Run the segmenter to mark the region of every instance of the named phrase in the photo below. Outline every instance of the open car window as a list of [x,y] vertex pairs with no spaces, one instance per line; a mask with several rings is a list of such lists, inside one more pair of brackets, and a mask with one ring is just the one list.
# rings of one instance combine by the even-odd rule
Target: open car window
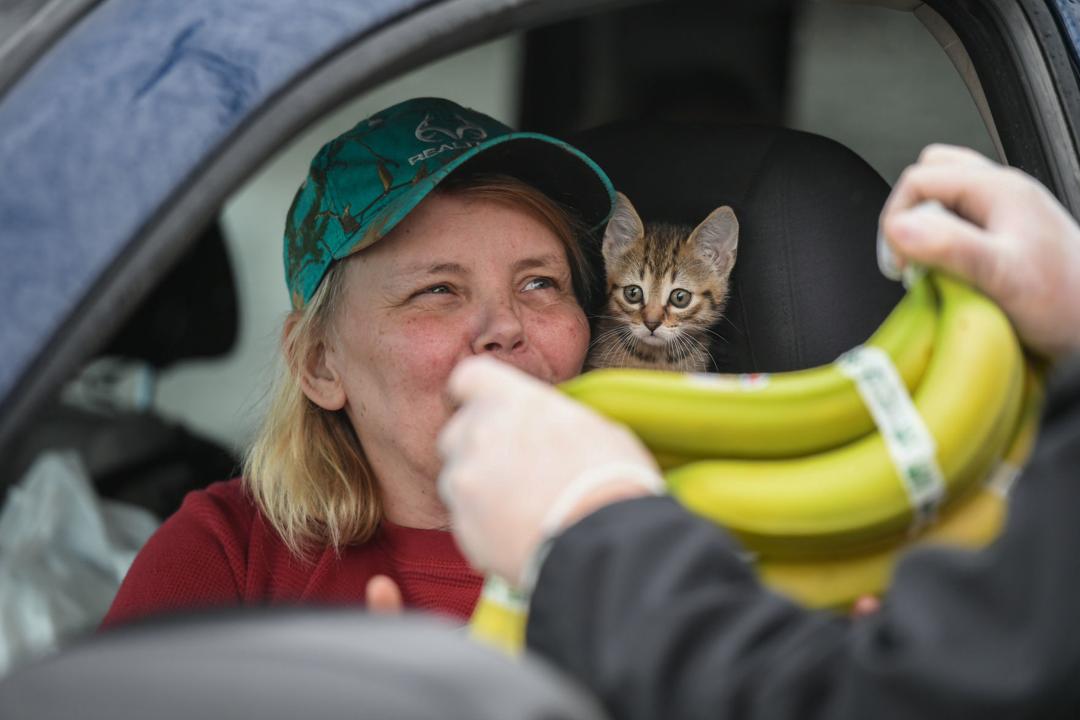
[[[374,111],[408,97],[441,94],[515,124],[529,102],[522,79],[529,37],[515,33],[426,65],[345,104],[293,140],[226,202],[220,217],[239,292],[239,334],[236,348],[224,359],[175,365],[159,378],[155,402],[160,413],[183,421],[239,452],[255,427],[276,365],[280,324],[289,307],[281,263],[281,238],[285,212],[318,146]],[[913,13],[878,7],[836,3],[811,3],[796,14],[786,37],[790,45],[787,82],[779,99],[782,124],[837,140],[859,154],[890,183],[927,143],[940,141],[967,145],[993,157],[997,152],[966,84],[932,34]],[[736,123],[744,118],[736,108],[716,119]],[[741,89],[755,79],[748,75],[727,80]],[[723,101],[732,88],[722,86],[709,90]],[[586,122],[615,121],[619,117],[594,114]],[[590,78],[578,77],[567,81],[587,84]]]
[[[1053,94],[1052,76],[1031,60],[1032,46],[1008,57],[1044,81],[1036,87],[1002,100],[1005,90],[977,84],[987,52],[967,54],[961,40],[980,33],[953,31],[948,22],[980,18],[971,0],[945,18],[926,5],[899,0],[880,4],[747,2],[650,3],[578,16],[573,4],[509,3],[502,10],[486,12],[481,2],[402,3],[402,16],[417,22],[384,23],[311,65],[223,140],[222,145],[164,195],[160,212],[132,223],[132,237],[107,273],[83,284],[92,289],[37,358],[49,371],[34,391],[54,403],[86,407],[92,386],[120,379],[131,411],[149,413],[168,428],[182,428],[185,443],[195,437],[212,470],[191,481],[200,486],[230,476],[258,423],[278,361],[278,335],[288,304],[281,259],[284,215],[317,147],[370,113],[410,96],[445,96],[515,125],[569,136],[592,126],[656,116],[672,122],[746,123],[808,131],[845,145],[890,184],[926,143],[942,141],[971,146],[988,155],[1019,163],[1051,182],[1076,163],[1067,133],[1053,132],[1065,119],[1040,110]],[[189,257],[209,226],[216,230],[235,289],[235,343],[206,357],[176,359],[147,369],[144,357],[122,366],[93,363],[116,328],[103,320],[139,312],[123,303],[134,279],[164,276],[180,257]],[[150,480],[122,499],[153,504],[161,518],[179,503],[176,483],[166,495]],[[7,441],[24,452],[23,438],[51,416],[32,417],[21,405],[0,424],[11,428]],[[78,429],[54,425],[47,434],[56,447],[68,447]],[[11,463],[12,452],[5,461],[3,487],[16,483],[27,464]],[[81,366],[81,379],[61,390],[55,381],[69,366]],[[193,335],[210,332],[200,317],[187,317],[181,332]],[[1025,128],[1037,119],[1047,124],[1049,140],[1040,144]],[[59,643],[93,626],[93,610],[78,628],[65,627]],[[1025,78],[1003,71],[1020,88]],[[19,13],[35,3],[11,4]],[[168,444],[176,435],[154,436]],[[1063,103],[1076,100],[1065,89]]]

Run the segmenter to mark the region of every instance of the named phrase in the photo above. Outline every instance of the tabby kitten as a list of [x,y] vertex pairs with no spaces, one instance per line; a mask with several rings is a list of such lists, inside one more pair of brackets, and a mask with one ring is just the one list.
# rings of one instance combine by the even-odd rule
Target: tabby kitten
[[624,367],[700,372],[708,371],[711,358],[708,348],[712,328],[721,318],[729,290],[730,275],[736,259],[738,223],[732,208],[720,206],[695,228],[657,223],[646,228],[629,200],[618,192],[616,208],[604,234],[602,249],[606,273],[607,303],[599,319],[585,369]]

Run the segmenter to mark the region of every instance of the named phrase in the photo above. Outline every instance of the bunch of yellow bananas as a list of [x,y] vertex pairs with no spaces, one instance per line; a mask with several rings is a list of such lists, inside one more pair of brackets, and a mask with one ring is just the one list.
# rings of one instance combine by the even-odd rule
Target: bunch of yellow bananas
[[[814,607],[843,607],[864,594],[883,591],[899,552],[915,543],[942,541],[965,546],[982,546],[997,534],[1005,511],[1001,494],[983,485],[1007,455],[1014,466],[1023,462],[1034,435],[1042,396],[1036,372],[1025,370],[1024,356],[1008,320],[994,303],[964,283],[933,273],[916,282],[866,345],[886,353],[930,440],[929,452],[938,490],[929,509],[911,489],[914,470],[894,461],[894,439],[884,433],[843,361],[798,372],[745,376],[675,373],[625,369],[596,370],[562,384],[563,392],[633,430],[659,459],[672,495],[692,510],[730,529],[755,556],[763,581]],[[495,612],[491,602],[482,602],[476,617]]]
[[[839,362],[803,371],[753,377],[668,373],[615,369],[590,372],[562,385],[563,391],[633,430],[662,461],[671,493],[692,510],[728,528],[764,561],[824,558],[874,548],[905,536],[917,520],[918,511],[888,448],[889,438],[879,431],[858,388]],[[1011,326],[997,306],[969,286],[944,276],[930,274],[914,285],[867,344],[884,350],[898,371],[935,446],[931,448],[943,485],[939,502],[944,509],[968,495],[1001,460],[1017,427],[1024,393],[1024,357]]]
[[860,596],[881,594],[888,588],[897,561],[904,552],[917,546],[938,545],[971,548],[983,547],[995,538],[1003,526],[1006,513],[1006,494],[1013,479],[1028,457],[1034,444],[1044,395],[1041,377],[1030,364],[1025,375],[1024,403],[1017,429],[997,470],[968,496],[959,499],[921,533],[866,551],[807,561],[762,560],[757,563],[758,574],[767,585],[811,607],[845,610]]

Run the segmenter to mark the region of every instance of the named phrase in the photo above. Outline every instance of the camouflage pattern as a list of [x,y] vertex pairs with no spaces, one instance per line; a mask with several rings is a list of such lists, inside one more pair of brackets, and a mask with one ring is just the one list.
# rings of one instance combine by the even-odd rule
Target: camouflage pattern
[[[406,216],[439,182],[468,159],[502,142],[523,139],[539,140],[581,160],[581,175],[589,190],[607,194],[613,205],[614,191],[604,172],[582,153],[559,140],[535,133],[517,133],[490,117],[443,99],[419,98],[400,103],[370,117],[323,146],[312,161],[308,176],[298,191],[287,215],[284,242],[285,276],[294,308],[300,308],[310,299],[331,263],[374,244]],[[606,222],[607,216],[588,219],[592,225]]]

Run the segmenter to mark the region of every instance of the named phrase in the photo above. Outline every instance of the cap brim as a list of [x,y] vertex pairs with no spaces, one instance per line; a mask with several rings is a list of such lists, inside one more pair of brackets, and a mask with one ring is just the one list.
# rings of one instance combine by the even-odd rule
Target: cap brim
[[459,168],[465,165],[470,172],[503,172],[518,178],[539,189],[555,201],[576,210],[586,226],[594,230],[606,224],[614,207],[615,191],[610,180],[600,167],[586,155],[569,144],[552,137],[536,133],[512,133],[476,147],[460,160]]
[[615,190],[610,180],[600,167],[585,154],[565,142],[543,134],[527,132],[516,132],[496,137],[472,147],[430,175],[417,182],[384,211],[380,231],[366,242],[350,248],[349,255],[370,245],[389,232],[444,179],[464,166],[470,172],[496,172],[511,175],[537,188],[553,200],[576,211],[582,222],[592,231],[602,228],[607,222],[614,208]]

